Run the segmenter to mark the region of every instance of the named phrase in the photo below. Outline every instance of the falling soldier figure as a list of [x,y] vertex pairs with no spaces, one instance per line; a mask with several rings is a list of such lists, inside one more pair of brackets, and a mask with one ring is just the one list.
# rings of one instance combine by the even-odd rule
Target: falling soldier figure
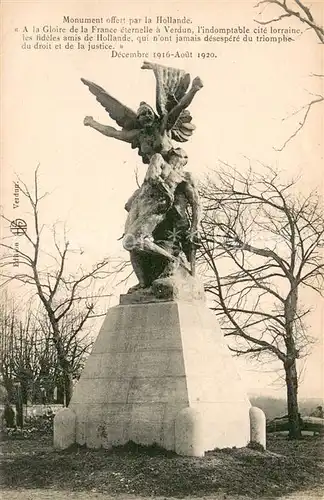
[[[180,147],[169,152],[168,162],[158,152],[152,158],[145,177],[143,185],[135,192],[125,205],[128,214],[123,241],[124,248],[130,252],[130,259],[139,283],[135,288],[145,288],[151,285],[152,281],[158,277],[152,268],[152,259],[146,260],[145,254],[157,256],[174,265],[180,265],[186,268],[194,275],[194,256],[197,243],[197,234],[200,216],[200,208],[198,192],[192,175],[183,169],[187,162],[187,154]],[[192,218],[190,225],[188,219],[187,210],[188,204],[191,208]],[[188,269],[188,259],[190,263],[190,269]]]

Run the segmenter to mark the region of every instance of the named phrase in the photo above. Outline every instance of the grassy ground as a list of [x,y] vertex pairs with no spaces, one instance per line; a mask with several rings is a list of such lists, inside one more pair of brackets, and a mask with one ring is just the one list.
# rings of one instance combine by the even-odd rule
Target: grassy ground
[[188,497],[224,499],[256,499],[292,497],[299,500],[311,498],[311,491],[320,495],[324,490],[323,474],[324,468],[324,437],[314,436],[306,436],[301,441],[293,442],[282,436],[270,436],[268,440],[268,450],[264,452],[246,449],[217,450],[209,453],[203,458],[180,457],[172,453],[163,452],[159,449],[129,446],[108,451],[103,450],[93,451],[78,447],[65,451],[53,451],[50,438],[26,439],[7,439],[2,444],[2,471],[0,485],[5,499],[45,500],[50,499],[106,500],[116,496],[123,499],[137,499],[149,497],[166,499]]

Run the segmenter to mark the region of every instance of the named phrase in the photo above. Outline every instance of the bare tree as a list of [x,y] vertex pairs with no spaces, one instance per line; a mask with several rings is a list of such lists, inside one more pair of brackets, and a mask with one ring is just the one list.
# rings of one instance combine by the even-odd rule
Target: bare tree
[[256,20],[259,24],[266,25],[278,22],[286,18],[293,18],[297,19],[304,24],[306,29],[310,29],[314,32],[321,43],[324,43],[324,30],[320,23],[315,20],[310,8],[306,4],[299,0],[262,0],[256,4],[256,8],[262,9],[262,15],[266,6],[272,5],[276,7],[278,12],[278,16],[265,20]]
[[[17,394],[16,388],[18,383],[25,405],[29,401],[33,404],[41,402],[53,402],[55,387],[59,396],[64,397],[64,377],[58,359],[57,352],[52,340],[51,325],[47,315],[42,307],[38,307],[34,300],[26,304],[26,311],[22,311],[21,304],[19,307],[12,301],[4,297],[0,309],[0,372],[1,380],[7,392],[9,401],[15,402]],[[60,326],[60,333],[66,356],[70,364],[73,379],[78,379],[84,366],[84,362],[90,351],[94,340],[89,328],[82,328],[82,334],[77,335],[80,323],[80,312],[73,310],[65,317]]]
[[[311,111],[316,105],[324,101],[324,96],[320,94],[313,94],[313,98],[306,104],[299,108],[292,114],[282,120],[283,122],[288,118],[295,117],[293,116],[298,116],[299,118],[298,124],[294,131],[283,143],[279,148],[273,148],[277,151],[282,151],[291,140],[295,138],[304,126]],[[314,75],[322,78],[324,75]]]
[[[90,353],[94,342],[94,338],[91,334],[93,324],[89,321],[95,316],[91,315],[85,322],[85,312],[74,307],[62,319],[60,323],[60,334],[62,349],[69,364],[72,382],[78,379],[81,374],[86,359]],[[53,331],[51,323],[48,316],[45,311],[45,314],[41,314],[37,316],[38,325],[42,332],[44,338],[47,342],[53,338]],[[56,371],[56,378],[58,382],[55,387],[62,387],[63,391],[64,403],[66,403],[65,378],[64,372],[56,358],[54,364]]]
[[[305,30],[310,30],[314,32],[320,43],[324,43],[324,27],[315,19],[310,7],[299,0],[262,0],[255,5],[259,10],[259,15],[263,16],[267,7],[272,6],[277,10],[277,15],[265,20],[256,19],[255,21],[259,24],[264,25],[271,25],[280,22],[284,19],[297,19],[301,24],[305,26]],[[286,147],[289,142],[297,136],[304,126],[312,110],[319,104],[323,102],[324,98],[323,93],[310,93],[310,97],[307,103],[299,107],[296,111],[282,120],[284,121],[290,118],[297,118],[298,121],[294,131],[283,143],[279,148],[273,148],[277,151],[281,151]],[[313,74],[310,76],[314,77],[323,78],[324,74]]]
[[222,322],[226,337],[236,340],[230,349],[236,353],[251,356],[261,361],[279,360],[284,368],[287,391],[287,401],[291,437],[295,438],[300,436],[298,409],[298,377],[296,360],[308,354],[312,339],[306,329],[305,318],[311,309],[302,307],[300,296],[301,288],[307,288],[318,293],[322,292],[324,269],[321,250],[324,242],[324,223],[318,195],[314,192],[305,197],[296,195],[295,182],[283,183],[276,172],[268,168],[265,173],[253,173],[250,169],[246,175],[226,165],[202,187],[202,196],[205,203],[205,213],[202,224],[202,246],[201,251],[202,271],[206,277],[206,288],[214,302],[213,309]]
[[0,356],[1,364],[0,369],[1,379],[7,391],[9,402],[15,402],[17,394],[16,388],[18,383],[24,401],[40,402],[42,389],[49,393],[53,391],[57,381],[57,354],[52,342],[43,335],[38,323],[37,317],[29,307],[25,313],[11,300],[4,298],[0,310],[0,343],[1,349]]
[[[3,239],[1,245],[4,250],[1,265],[5,284],[13,280],[29,285],[35,290],[46,313],[51,339],[56,349],[59,365],[62,371],[64,380],[66,404],[69,403],[72,393],[74,369],[73,365],[79,344],[79,339],[85,325],[90,319],[98,316],[98,312],[95,307],[98,299],[105,296],[103,287],[98,289],[98,282],[103,281],[110,275],[108,257],[97,263],[89,270],[85,270],[80,264],[76,271],[72,272],[69,258],[72,254],[81,255],[82,251],[72,249],[66,235],[66,230],[59,236],[57,224],[51,227],[52,237],[52,252],[44,235],[47,227],[41,222],[40,211],[40,204],[45,195],[39,195],[38,176],[38,167],[34,175],[34,185],[32,190],[21,180],[19,180],[19,190],[28,202],[32,210],[33,224],[33,229],[20,228],[24,245],[16,246],[10,237]],[[15,266],[19,259],[19,267]],[[83,352],[79,352],[80,360]]]

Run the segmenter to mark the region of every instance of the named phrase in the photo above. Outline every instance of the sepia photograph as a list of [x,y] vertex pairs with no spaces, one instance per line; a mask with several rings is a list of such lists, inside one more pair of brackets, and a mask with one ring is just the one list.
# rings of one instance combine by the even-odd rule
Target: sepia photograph
[[5,500],[172,500],[181,498],[211,500],[310,500],[324,497],[324,352],[323,348],[324,216],[323,208],[324,96],[324,3],[320,0],[237,0],[145,2],[111,1],[3,0],[1,8],[0,355],[0,492]]

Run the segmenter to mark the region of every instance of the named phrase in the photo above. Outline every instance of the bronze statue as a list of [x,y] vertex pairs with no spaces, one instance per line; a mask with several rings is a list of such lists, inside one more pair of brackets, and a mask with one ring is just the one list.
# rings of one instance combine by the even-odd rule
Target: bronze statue
[[84,119],[84,124],[93,128],[105,135],[131,144],[132,149],[138,148],[138,152],[144,163],[149,163],[153,153],[159,153],[164,157],[173,147],[172,140],[179,142],[186,142],[191,136],[195,128],[190,113],[186,108],[190,105],[197,91],[201,89],[203,85],[199,77],[195,78],[189,91],[187,92],[190,82],[190,75],[182,70],[166,67],[161,65],[144,62],[142,69],[152,69],[156,78],[156,107],[158,114],[145,102],[140,103],[137,113],[115,99],[102,88],[95,84],[82,78],[82,82],[87,85],[91,93],[95,95],[97,100],[106,110],[110,116],[123,129],[119,130],[99,123],[89,116]]
[[[123,241],[124,248],[129,251],[132,265],[139,282],[136,288],[145,288],[151,285],[154,280],[162,275],[167,276],[180,264],[194,275],[194,254],[197,243],[198,226],[200,217],[200,207],[198,193],[194,180],[191,174],[183,169],[187,162],[187,154],[180,148],[170,150],[167,162],[158,152],[152,157],[143,184],[132,196],[125,205],[128,214]],[[189,205],[192,215],[190,224],[187,211]],[[153,255],[155,259],[148,259],[146,255]]]
[[133,149],[137,148],[143,162],[149,164],[143,184],[126,203],[125,208],[128,212],[123,239],[123,247],[129,251],[132,265],[139,282],[131,291],[150,287],[158,278],[172,276],[179,266],[189,274],[194,275],[195,267],[195,254],[197,246],[200,209],[198,192],[192,175],[183,169],[189,159],[183,149],[174,147],[172,141],[187,142],[196,127],[191,123],[192,117],[187,109],[196,93],[203,85],[199,77],[195,78],[189,91],[190,75],[181,70],[144,62],[142,69],[153,69],[156,79],[156,107],[158,114],[145,102],[141,102],[137,114],[108,94],[104,89],[89,81],[81,79],[122,129],[118,131],[112,127],[99,124],[91,117],[86,117],[84,123],[107,136],[130,143]]

